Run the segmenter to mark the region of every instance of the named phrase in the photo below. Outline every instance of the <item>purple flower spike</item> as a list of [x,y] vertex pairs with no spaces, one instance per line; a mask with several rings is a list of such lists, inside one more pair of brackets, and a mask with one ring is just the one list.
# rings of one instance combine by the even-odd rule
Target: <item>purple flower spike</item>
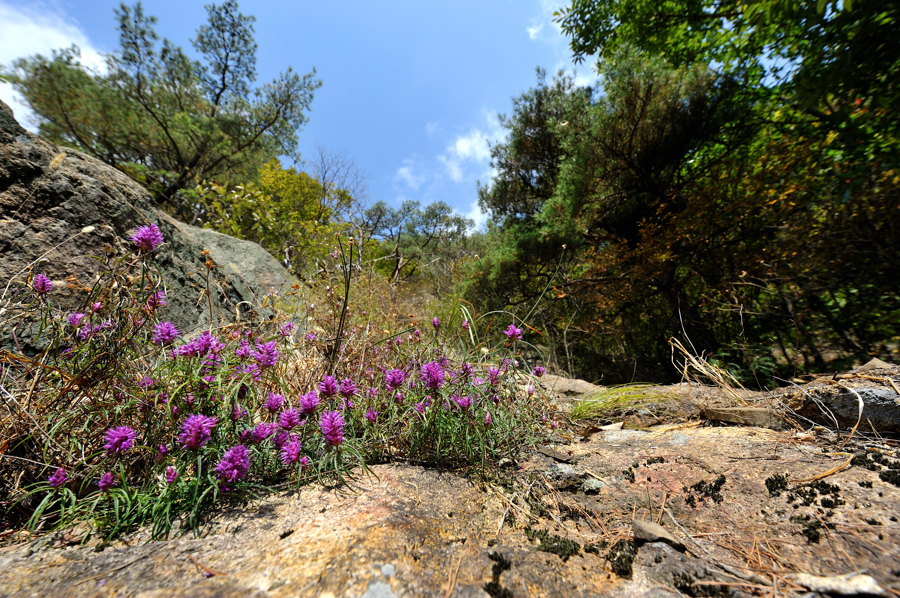
[[281,407],[284,401],[284,396],[279,394],[270,393],[267,401],[265,405],[266,409],[272,412],[278,411]]
[[97,483],[99,488],[103,492],[107,492],[113,487],[117,484],[112,472],[107,472],[102,475],[100,479]]
[[34,278],[32,282],[32,287],[37,294],[46,294],[50,292],[53,286],[52,281],[45,275],[43,273],[39,273]]
[[490,412],[488,410],[485,415],[484,421],[484,425],[487,427],[491,427],[493,423],[493,420]]
[[260,422],[252,432],[252,441],[258,444],[262,442],[271,436],[277,431],[278,425],[274,423]]
[[64,468],[59,468],[48,478],[49,485],[53,488],[57,488],[65,484],[68,479],[66,471]]
[[512,324],[503,332],[511,340],[521,340],[523,332],[522,330],[516,327]]
[[331,411],[323,414],[320,421],[320,425],[321,431],[325,439],[326,443],[332,446],[338,446],[344,441],[343,432],[343,428],[344,422],[340,412],[336,411]]
[[495,386],[499,385],[500,381],[500,377],[501,373],[500,370],[494,367],[489,367],[488,372],[488,380],[491,386]]
[[432,324],[435,330],[438,330],[440,326],[440,320],[436,317],[434,317],[432,321]]
[[320,402],[320,399],[314,390],[300,397],[299,402],[301,412],[305,415],[310,415],[314,413]]
[[150,225],[138,227],[132,235],[130,239],[137,247],[141,251],[147,252],[154,251],[164,240],[161,232],[155,223],[151,223]]
[[470,329],[470,325],[468,320],[466,319],[464,319],[462,323],[462,327],[464,330],[468,330]]
[[250,354],[261,368],[272,367],[276,365],[279,353],[276,348],[276,343],[274,340],[264,343],[257,341],[256,345],[257,349],[251,352]]
[[463,411],[467,411],[472,405],[472,398],[469,396],[457,396],[453,398],[455,402]]
[[333,376],[326,375],[318,385],[319,394],[323,398],[327,398],[338,393],[338,385],[335,377]]
[[76,312],[69,315],[68,320],[69,325],[74,328],[78,328],[82,322],[86,314]]
[[291,440],[285,444],[281,450],[281,459],[284,465],[290,465],[296,462],[300,459],[301,443],[297,440]]
[[217,477],[220,481],[232,483],[245,477],[250,468],[250,454],[248,448],[243,445],[237,445],[227,450],[215,468]]
[[377,416],[378,416],[377,412],[375,411],[373,407],[369,407],[369,408],[365,414],[365,418],[369,421],[373,423],[377,420]]
[[541,377],[546,373],[546,369],[544,367],[540,366],[536,366],[533,371],[532,374],[536,377]]
[[196,450],[202,447],[209,441],[212,430],[218,422],[217,418],[196,414],[188,417],[183,424],[179,440],[185,448],[192,450]]
[[167,466],[165,476],[166,483],[170,485],[176,480],[178,476],[178,472],[176,468],[172,466]]
[[444,380],[444,371],[439,362],[430,362],[422,365],[421,378],[427,388],[439,389]]
[[160,290],[151,294],[146,303],[144,309],[149,312],[154,312],[160,307],[167,306],[165,291]]
[[298,410],[291,408],[279,414],[279,424],[282,429],[286,430],[290,430],[299,425],[300,421]]
[[394,369],[385,373],[385,384],[388,390],[394,390],[400,387],[405,380],[405,374],[404,370]]
[[107,443],[103,446],[108,456],[119,453],[124,453],[132,447],[136,436],[136,432],[128,426],[113,427],[107,432],[106,439]]
[[348,379],[341,380],[340,387],[340,394],[343,396],[348,398],[353,396],[357,390],[356,386],[352,379]]
[[155,326],[153,338],[153,343],[159,346],[171,343],[173,341],[178,337],[179,332],[175,326],[170,322],[161,322]]

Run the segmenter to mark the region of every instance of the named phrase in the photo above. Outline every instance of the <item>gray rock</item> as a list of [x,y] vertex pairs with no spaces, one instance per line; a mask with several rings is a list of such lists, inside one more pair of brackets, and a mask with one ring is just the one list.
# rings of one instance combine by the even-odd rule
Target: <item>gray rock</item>
[[635,538],[638,542],[663,542],[679,550],[684,550],[684,546],[662,526],[651,521],[632,520],[632,525]]
[[596,494],[608,486],[605,482],[589,477],[583,481],[582,486],[582,491],[586,494]]
[[[165,315],[186,335],[234,319],[236,310],[241,310],[243,319],[271,315],[255,312],[265,294],[282,289],[295,281],[280,263],[256,244],[181,223],[154,207],[149,192],[121,172],[78,151],[54,145],[42,137],[27,132],[16,122],[7,106],[0,102],[0,291],[11,283],[6,299],[14,298],[16,289],[24,290],[32,263],[43,258],[32,270],[45,273],[55,284],[50,299],[63,309],[73,310],[82,305],[85,293],[66,283],[74,277],[83,285],[89,286],[101,270],[101,262],[90,256],[102,256],[105,244],[129,248],[128,236],[136,227],[156,222],[166,241],[154,254],[168,295]],[[40,348],[26,333],[17,337],[26,352]],[[209,275],[209,300],[198,301],[207,288],[206,249],[214,266]],[[9,325],[0,332],[0,347],[12,347]],[[94,227],[89,233],[80,232],[87,227]]]
[[833,429],[836,422],[841,429],[848,429],[854,426],[859,418],[859,400],[863,401],[863,411],[860,426],[869,432],[869,421],[874,429],[881,433],[900,433],[900,395],[890,387],[853,387],[846,383],[842,385],[832,384],[808,387],[797,393],[786,403],[795,413],[814,422]]

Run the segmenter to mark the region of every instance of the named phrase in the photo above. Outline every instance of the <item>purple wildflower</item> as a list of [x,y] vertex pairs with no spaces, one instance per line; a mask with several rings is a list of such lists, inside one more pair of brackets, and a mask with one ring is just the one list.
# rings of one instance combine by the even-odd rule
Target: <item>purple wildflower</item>
[[261,368],[272,367],[276,364],[279,354],[276,348],[276,343],[274,340],[264,343],[257,341],[256,344],[257,349],[255,351],[251,351],[251,355]]
[[306,456],[304,456],[300,458],[301,469],[304,470],[307,468],[309,462],[309,458]]
[[532,373],[535,377],[541,377],[546,373],[546,369],[539,365],[534,368],[534,369]]
[[462,327],[464,330],[468,330],[470,329],[470,325],[468,320],[466,319],[464,319],[462,323]]
[[150,387],[154,384],[154,380],[144,375],[138,383],[138,386],[142,388],[146,389]]
[[161,462],[165,460],[168,454],[168,448],[164,445],[159,445],[155,453],[155,457],[156,461]]
[[500,377],[501,373],[500,370],[494,367],[489,367],[488,372],[488,379],[491,386],[495,386],[499,385],[500,381]]
[[334,446],[340,445],[344,441],[343,432],[343,428],[344,422],[339,411],[324,412],[320,421],[320,428],[327,444]]
[[531,384],[529,383],[526,387],[526,392],[529,397],[533,396],[535,392],[535,387]]
[[463,362],[460,366],[459,371],[459,376],[466,380],[470,378],[474,372],[474,368],[467,362]]
[[274,423],[260,422],[252,432],[252,441],[258,444],[262,442],[271,436],[277,431],[278,425]]
[[279,416],[279,424],[283,430],[290,430],[299,425],[300,420],[298,410],[291,408],[283,412]]
[[95,313],[101,310],[102,306],[102,302],[94,302],[91,307],[91,311]]
[[202,447],[209,441],[212,429],[217,425],[218,419],[214,417],[210,417],[197,414],[188,417],[183,424],[179,440],[185,447],[191,450],[196,450]]
[[378,413],[377,415],[377,413],[373,407],[369,407],[369,408],[365,414],[365,418],[369,421],[373,423],[377,420]]
[[284,401],[284,396],[279,394],[270,393],[268,399],[265,404],[265,408],[272,412],[278,411],[281,407]]
[[299,397],[299,404],[301,411],[304,415],[310,415],[314,413],[321,400],[313,390],[308,393]]
[[167,305],[165,291],[162,290],[152,293],[145,304],[144,309],[149,312],[154,312],[160,307]]
[[385,384],[388,390],[394,390],[400,387],[405,380],[406,375],[403,370],[393,369],[394,370],[387,371],[385,375]]
[[172,466],[167,466],[165,474],[165,479],[168,484],[172,484],[176,480],[178,476],[178,472],[176,468]]
[[318,389],[319,393],[322,398],[327,398],[338,393],[338,386],[336,378],[334,376],[326,375],[318,385]]
[[247,415],[248,413],[247,409],[242,407],[238,404],[234,404],[232,409],[231,418],[232,421],[238,421]]
[[423,402],[419,402],[414,405],[414,409],[415,409],[417,413],[422,414],[425,412],[427,405]]
[[106,439],[107,443],[103,447],[106,451],[106,455],[112,455],[118,453],[124,453],[132,447],[136,436],[136,432],[128,426],[113,427],[107,432]]
[[162,234],[156,224],[152,223],[150,225],[138,227],[129,239],[137,246],[138,250],[150,252],[156,249],[164,240]]
[[50,292],[53,286],[53,282],[48,277],[42,273],[38,273],[34,278],[32,282],[32,288],[39,294],[45,294]]
[[287,442],[291,440],[291,435],[287,431],[281,430],[275,434],[273,442],[276,448],[280,450]]
[[246,476],[250,468],[250,454],[248,448],[243,445],[237,445],[225,451],[226,452],[215,468],[217,476],[220,481],[232,483],[241,479]]
[[455,396],[452,397],[454,401],[463,411],[467,411],[472,405],[472,398],[469,396]]
[[345,397],[352,397],[356,393],[357,389],[355,384],[352,379],[347,378],[341,381],[340,386],[340,394]]
[[251,352],[250,346],[247,340],[242,339],[240,342],[239,347],[235,349],[235,354],[239,359],[243,360],[249,357]]
[[300,457],[301,445],[300,440],[291,440],[284,445],[281,450],[281,459],[284,465],[290,465],[298,461]]
[[86,314],[76,312],[69,315],[68,320],[69,325],[74,328],[78,328],[81,324]]
[[421,377],[427,388],[439,389],[444,379],[444,371],[439,362],[430,362],[422,365]]
[[432,321],[432,324],[435,330],[438,330],[440,326],[440,320],[436,317],[434,317]]
[[487,410],[485,416],[484,421],[484,425],[487,427],[491,427],[493,423],[493,420],[490,412],[488,411]]
[[316,333],[314,332],[309,332],[304,337],[307,342],[315,342],[317,338]]
[[57,488],[65,484],[68,479],[66,471],[64,468],[59,468],[48,478],[49,485],[53,488]]
[[179,335],[179,331],[177,329],[172,323],[167,321],[159,323],[155,326],[153,338],[153,343],[160,346],[170,343]]
[[523,332],[522,330],[516,327],[512,324],[503,332],[511,340],[521,340]]
[[295,327],[293,323],[287,322],[281,327],[280,331],[280,335],[285,337],[289,336],[291,332]]
[[117,484],[112,472],[105,472],[101,477],[97,483],[99,488],[103,493],[108,491]]

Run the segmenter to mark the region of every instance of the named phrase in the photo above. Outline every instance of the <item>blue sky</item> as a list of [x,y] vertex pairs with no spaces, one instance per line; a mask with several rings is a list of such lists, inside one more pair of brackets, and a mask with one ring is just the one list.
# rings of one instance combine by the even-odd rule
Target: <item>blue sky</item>
[[[535,68],[574,71],[579,82],[589,83],[595,80],[588,65],[573,66],[565,39],[550,19],[565,0],[344,1],[316,2],[305,0],[257,2],[245,0],[240,3],[242,13],[255,16],[259,83],[266,83],[289,66],[303,74],[315,67],[323,85],[316,94],[306,127],[300,134],[300,151],[310,156],[317,143],[334,152],[346,152],[368,176],[369,202],[384,200],[394,206],[409,198],[423,203],[444,200],[460,213],[478,219],[476,181],[490,181],[489,144],[503,138],[496,114],[509,113],[512,99],[535,84]],[[113,9],[120,2],[107,0],[66,0],[18,2],[0,0],[0,65],[17,58],[77,43],[87,64],[102,64],[102,54],[118,49]],[[202,2],[145,0],[145,12],[158,17],[157,32],[191,53],[190,38],[207,16]],[[27,127],[29,118],[8,85],[0,84],[0,98],[10,104]]]

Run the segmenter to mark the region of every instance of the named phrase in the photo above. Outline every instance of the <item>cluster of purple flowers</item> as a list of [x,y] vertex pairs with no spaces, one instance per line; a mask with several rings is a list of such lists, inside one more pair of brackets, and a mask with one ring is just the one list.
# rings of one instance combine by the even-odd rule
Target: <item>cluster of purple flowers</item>
[[279,353],[276,348],[276,341],[264,342],[256,341],[256,350],[250,352],[250,356],[254,359],[259,367],[262,368],[274,367],[276,365]]
[[423,365],[421,371],[421,378],[427,388],[435,389],[435,390],[439,389],[444,380],[445,374],[444,370],[439,362],[433,361]]
[[522,339],[523,331],[515,326],[514,324],[510,324],[508,328],[504,330],[504,334],[511,340],[517,341]]
[[224,348],[224,344],[208,331],[203,331],[201,334],[176,350],[177,355],[185,357],[207,356],[211,354],[217,355]]
[[106,492],[116,485],[117,483],[112,472],[105,472],[101,477],[97,483],[98,487],[102,492]]
[[158,323],[154,328],[153,343],[159,346],[165,345],[170,343],[178,337],[179,333],[177,329],[172,323],[167,321]]
[[131,428],[127,426],[120,426],[109,429],[106,436],[106,443],[103,447],[108,455],[110,455],[127,452],[133,445],[136,437],[136,432]]
[[404,383],[406,376],[405,371],[397,369],[393,369],[385,372],[385,386],[390,391],[396,390],[398,388]]
[[151,313],[154,312],[160,308],[167,305],[165,291],[161,290],[151,294],[143,308],[146,311]]
[[193,450],[197,450],[204,446],[209,440],[211,436],[211,432],[218,422],[218,418],[195,414],[188,417],[183,424],[179,438],[179,442],[186,448]]
[[147,252],[154,251],[164,240],[161,232],[156,224],[152,223],[149,225],[138,227],[132,235],[130,239],[140,251]]
[[322,414],[320,422],[320,428],[323,436],[327,444],[333,446],[338,446],[344,441],[343,431],[344,421],[339,411],[331,411]]
[[283,395],[272,393],[270,393],[265,405],[266,409],[274,413],[281,409],[284,402],[285,397]]
[[314,413],[319,404],[321,399],[319,397],[314,391],[310,392],[300,396],[299,401],[300,410],[305,415],[310,415]]
[[338,393],[338,384],[335,376],[325,375],[322,380],[317,386],[319,394],[322,398],[328,398]]
[[217,477],[220,481],[232,483],[244,478],[249,471],[250,467],[250,454],[248,448],[243,445],[236,445],[226,451],[222,458],[215,467]]
[[53,287],[53,283],[47,276],[42,273],[38,273],[34,278],[32,282],[32,287],[36,293],[41,295],[49,293]]
[[57,488],[65,484],[68,480],[67,471],[63,468],[58,468],[49,478],[48,483],[53,488]]
[[288,431],[300,425],[300,417],[298,411],[293,407],[282,412],[279,416],[279,424],[281,428]]

